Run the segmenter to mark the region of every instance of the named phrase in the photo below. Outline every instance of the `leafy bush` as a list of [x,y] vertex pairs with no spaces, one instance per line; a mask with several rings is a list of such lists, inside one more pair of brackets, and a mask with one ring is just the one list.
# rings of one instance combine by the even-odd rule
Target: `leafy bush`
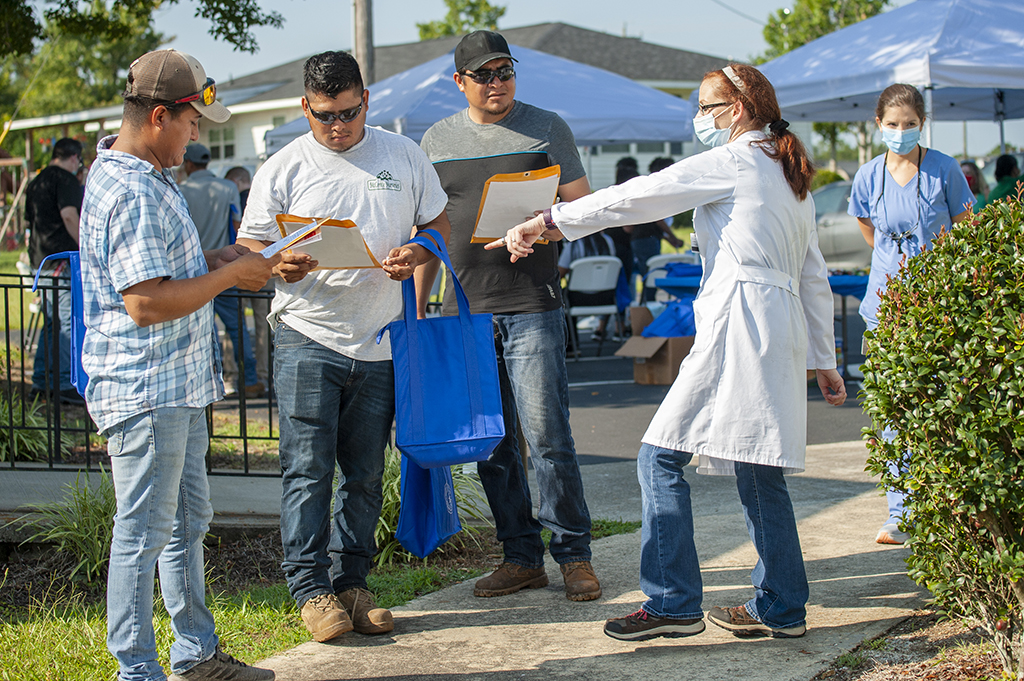
[[113,482],[102,468],[100,483],[95,490],[89,485],[89,475],[86,471],[83,481],[81,473],[77,475],[74,483],[69,485],[62,501],[32,507],[34,516],[26,524],[38,530],[27,541],[37,541],[55,544],[57,549],[72,556],[77,562],[71,573],[73,578],[79,575],[87,581],[94,581],[104,576],[109,559],[116,504]]
[[[385,454],[385,467],[382,481],[383,491],[383,504],[380,518],[375,531],[375,539],[378,549],[375,560],[378,565],[390,564],[397,558],[407,561],[418,560],[414,555],[404,550],[394,536],[398,523],[400,507],[400,479],[401,453],[389,447]],[[491,525],[486,513],[487,503],[477,473],[467,473],[463,466],[454,466],[452,470],[453,484],[456,501],[464,530],[448,541],[451,542],[463,541],[467,538],[474,540],[480,529],[467,521]],[[436,550],[443,553],[446,545]]]
[[[909,575],[932,592],[938,605],[952,614],[977,623],[992,636],[1003,667],[1012,678],[1024,679],[1024,390],[1024,205],[1013,200],[998,202],[940,236],[931,249],[914,258],[890,281],[879,312],[879,326],[868,338],[869,357],[864,370],[865,407],[876,431],[892,426],[899,434],[889,443],[869,432],[869,471],[880,475],[884,484],[907,494],[905,525],[910,534]],[[895,476],[889,468],[902,463],[905,473]]]
[[844,180],[842,176],[835,172],[825,169],[819,169],[812,180],[811,189],[812,191],[831,183]]
[[[48,421],[45,412],[45,404],[37,399],[23,404],[16,394],[9,403],[4,390],[0,390],[0,446],[0,461],[8,461],[11,456],[28,461],[42,461],[47,459],[49,449],[47,429]],[[61,453],[68,454],[73,446],[73,438],[66,431],[61,432]],[[13,452],[11,448],[11,440],[9,436],[13,436]],[[7,428],[13,423],[15,428]]]

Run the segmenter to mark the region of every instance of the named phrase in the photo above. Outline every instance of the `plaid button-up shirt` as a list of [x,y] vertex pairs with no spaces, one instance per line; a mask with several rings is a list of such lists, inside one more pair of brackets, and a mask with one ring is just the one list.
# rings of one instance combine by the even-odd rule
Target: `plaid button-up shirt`
[[186,202],[168,170],[159,173],[150,163],[129,154],[109,149],[117,136],[108,136],[99,142],[97,158],[90,171],[81,215],[80,240],[86,332],[83,350],[83,366],[90,379],[86,395],[89,410],[101,433],[132,416],[161,407],[203,407],[223,397],[219,345],[216,340],[212,302],[185,317],[140,328],[127,312],[121,293],[134,285],[155,278],[190,279],[209,272]]

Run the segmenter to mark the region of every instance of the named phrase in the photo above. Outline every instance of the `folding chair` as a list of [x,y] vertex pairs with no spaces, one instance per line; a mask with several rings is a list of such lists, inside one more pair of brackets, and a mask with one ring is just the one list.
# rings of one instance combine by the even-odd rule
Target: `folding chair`
[[[578,333],[576,326],[576,318],[597,315],[615,315],[620,329],[624,327],[623,319],[616,304],[616,290],[622,263],[616,256],[594,256],[577,259],[571,263],[566,290],[565,304],[568,321],[572,351],[575,359],[580,356]],[[604,339],[603,335],[599,340],[597,354],[600,355]],[[577,302],[586,304],[573,304]]]
[[667,293],[658,290],[654,283],[656,279],[665,277],[666,273],[665,267],[668,263],[677,262],[683,262],[691,264],[700,264],[699,256],[694,253],[671,253],[653,256],[646,261],[648,271],[644,281],[644,288],[641,298],[641,302],[652,300],[663,302],[667,301],[670,297]]

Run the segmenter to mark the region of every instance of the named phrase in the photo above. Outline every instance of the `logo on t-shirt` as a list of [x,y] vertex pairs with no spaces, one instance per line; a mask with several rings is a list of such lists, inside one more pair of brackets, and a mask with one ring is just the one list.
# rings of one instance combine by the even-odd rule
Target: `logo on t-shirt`
[[380,172],[376,177],[367,181],[367,188],[371,191],[382,190],[401,191],[402,187],[401,182],[392,178],[389,172],[385,170]]

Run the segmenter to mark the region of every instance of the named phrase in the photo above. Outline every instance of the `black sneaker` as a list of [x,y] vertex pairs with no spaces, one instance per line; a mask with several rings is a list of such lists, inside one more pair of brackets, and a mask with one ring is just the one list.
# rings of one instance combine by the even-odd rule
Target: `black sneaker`
[[272,670],[264,669],[248,665],[221,651],[218,645],[213,657],[180,674],[172,674],[167,681],[271,681],[275,680],[275,674]]
[[712,609],[708,615],[708,619],[718,626],[731,631],[734,635],[743,637],[750,636],[771,636],[775,638],[797,638],[803,636],[807,628],[803,625],[786,628],[772,628],[751,616],[745,605],[736,607],[722,608],[716,607]]
[[691,619],[682,619],[660,618],[651,615],[641,608],[626,617],[608,619],[604,626],[604,633],[610,637],[622,640],[636,641],[645,640],[660,636],[673,638],[690,636],[702,633],[705,629],[703,618]]

